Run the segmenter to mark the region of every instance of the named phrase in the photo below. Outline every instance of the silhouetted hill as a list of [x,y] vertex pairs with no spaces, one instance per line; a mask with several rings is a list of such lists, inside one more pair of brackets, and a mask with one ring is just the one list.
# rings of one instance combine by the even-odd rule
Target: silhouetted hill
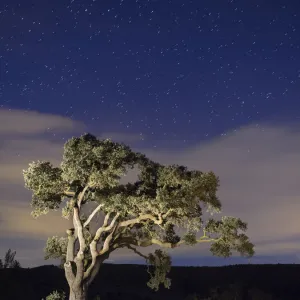
[[[99,275],[95,280],[90,289],[90,299],[94,299],[96,295],[100,295],[101,300],[144,300],[149,299],[165,300],[169,299],[176,300],[183,300],[190,294],[196,293],[204,297],[208,295],[210,289],[220,286],[228,286],[235,283],[242,285],[247,289],[257,288],[282,300],[295,299],[300,300],[300,265],[240,265],[221,267],[173,267],[169,276],[172,280],[172,285],[170,291],[162,287],[158,292],[153,291],[145,285],[149,278],[145,265],[121,265],[105,264],[100,271]],[[68,287],[64,277],[64,271],[54,266],[42,266],[37,268],[25,269],[0,269],[0,291],[1,299],[10,300],[28,299],[33,300],[40,300],[54,290],[65,291],[68,293]]]

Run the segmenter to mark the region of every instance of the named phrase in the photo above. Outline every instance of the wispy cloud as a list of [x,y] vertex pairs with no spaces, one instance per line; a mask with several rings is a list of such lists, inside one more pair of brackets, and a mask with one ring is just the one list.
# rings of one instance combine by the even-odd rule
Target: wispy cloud
[[57,115],[49,114],[44,114],[37,112],[33,111],[29,111],[8,109],[0,109],[0,134],[29,134],[31,135],[36,134],[43,133],[48,130],[54,130],[57,132],[64,132],[85,127],[82,123],[73,121],[72,119]]
[[[298,182],[300,174],[300,135],[297,127],[273,126],[268,124],[266,125],[245,127],[236,132],[231,132],[224,136],[180,153],[175,151],[162,154],[157,152],[149,153],[154,159],[161,160],[168,163],[176,163],[186,165],[191,168],[199,169],[205,171],[214,171],[220,178],[220,185],[219,196],[223,205],[223,210],[225,214],[237,216],[248,222],[249,228],[248,233],[256,244],[257,254],[292,252],[296,253],[300,247],[300,243],[298,214],[300,207],[299,195],[300,191]],[[198,246],[190,250],[191,252],[198,251]]]

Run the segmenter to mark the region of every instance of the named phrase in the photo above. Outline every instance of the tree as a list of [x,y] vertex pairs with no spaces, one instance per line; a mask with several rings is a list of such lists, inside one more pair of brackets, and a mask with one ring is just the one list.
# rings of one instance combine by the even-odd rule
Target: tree
[[[211,243],[211,251],[213,255],[228,257],[235,250],[248,257],[254,254],[253,245],[244,233],[248,226],[238,218],[224,217],[220,220],[211,218],[204,222],[203,217],[203,208],[212,213],[221,211],[221,204],[216,195],[220,180],[211,172],[189,171],[186,167],[177,165],[164,166],[151,160],[144,155],[133,151],[128,146],[108,140],[99,140],[91,134],[86,134],[80,137],[73,137],[65,143],[63,158],[59,167],[55,167],[49,162],[42,161],[32,162],[27,169],[23,171],[26,188],[32,191],[32,216],[36,218],[51,211],[61,208],[63,217],[71,218],[73,226],[66,231],[67,237],[49,237],[45,250],[47,258],[61,258],[65,261],[64,265],[65,275],[70,288],[70,300],[87,299],[88,288],[99,271],[101,266],[111,253],[120,248],[126,247],[145,259],[149,266],[150,279],[148,286],[157,290],[161,282],[165,287],[170,288],[170,279],[166,277],[171,268],[171,258],[161,248],[174,248],[184,245],[194,245],[198,243]],[[137,182],[122,184],[121,177],[135,167],[139,173]],[[156,245],[161,247],[152,254],[147,255],[141,252],[141,248]],[[97,216],[104,213],[104,220],[101,227]],[[185,230],[183,234],[177,233],[178,229]],[[197,237],[198,232],[202,232],[202,237]]]
[[16,251],[12,252],[10,248],[6,253],[3,262],[0,258],[0,269],[7,268],[21,268],[19,261],[15,260]]

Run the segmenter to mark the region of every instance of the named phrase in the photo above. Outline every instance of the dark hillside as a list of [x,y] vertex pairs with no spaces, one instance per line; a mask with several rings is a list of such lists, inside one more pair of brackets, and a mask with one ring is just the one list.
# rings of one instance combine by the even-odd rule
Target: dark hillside
[[[91,287],[90,292],[90,300],[100,295],[102,300],[130,300],[162,299],[183,300],[189,295],[196,293],[204,297],[208,295],[210,289],[220,286],[228,286],[231,284],[237,284],[243,286],[247,289],[256,288],[277,298],[284,300],[294,299],[300,300],[300,281],[299,277],[300,269],[300,265],[241,265],[222,267],[173,267],[170,276],[172,283],[171,289],[167,290],[162,287],[157,293],[149,289],[146,285],[148,278],[148,274],[145,266],[137,265],[119,265],[105,264],[102,268],[100,273]],[[0,270],[0,277],[1,299],[12,300],[23,299],[40,300],[54,290],[63,290],[68,292],[67,284],[64,277],[64,271],[54,266],[42,266],[37,268],[27,269],[4,269]]]

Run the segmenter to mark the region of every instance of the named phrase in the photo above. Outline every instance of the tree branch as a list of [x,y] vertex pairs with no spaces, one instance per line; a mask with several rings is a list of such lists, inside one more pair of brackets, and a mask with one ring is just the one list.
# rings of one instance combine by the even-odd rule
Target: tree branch
[[158,219],[154,216],[150,214],[143,214],[145,215],[140,215],[139,217],[129,220],[124,221],[119,223],[119,227],[125,227],[130,225],[139,223],[144,220],[152,220],[155,224],[160,225],[163,223],[163,219],[161,217]]
[[104,205],[105,204],[101,204],[99,205],[98,205],[90,215],[84,224],[83,227],[85,227],[90,223],[92,219],[95,215]]
[[84,251],[86,247],[86,245],[83,233],[83,228],[82,223],[79,216],[79,209],[76,205],[74,208],[74,226],[76,229],[76,231],[79,241],[80,248],[78,253],[77,254],[77,258],[83,259]]
[[135,248],[130,245],[126,245],[127,248],[134,251],[135,253],[144,258],[147,260],[149,257],[148,256],[143,254]]
[[78,206],[80,209],[81,205],[81,204],[83,200],[84,196],[86,192],[90,186],[88,185],[87,184],[79,195],[78,200]]
[[[90,185],[86,185],[83,189],[79,194],[78,198],[77,203],[75,201],[75,205],[73,209],[73,222],[75,229],[74,235],[75,239],[74,243],[76,242],[77,238],[79,239],[80,249],[78,253],[77,252],[77,257],[83,259],[83,256],[84,250],[86,246],[85,240],[83,234],[83,228],[82,223],[79,216],[80,207],[86,191],[88,190],[89,186]],[[76,198],[77,193],[76,192],[73,196],[73,198]]]
[[170,209],[164,214],[162,216],[163,219],[167,217],[168,215],[174,211],[174,209],[170,208],[172,209]]
[[[121,237],[119,241],[118,240],[118,244],[123,245],[127,247],[127,245],[133,245],[141,247],[147,247],[153,245],[159,245],[160,247],[169,248],[175,248],[187,243],[183,240],[180,240],[180,241],[176,243],[164,242],[157,239],[151,238],[153,239],[138,240],[134,238],[130,237]],[[204,243],[215,242],[220,240],[220,238],[208,238],[205,236],[203,236],[196,240],[196,243]]]
[[[115,232],[118,226],[119,225],[115,225],[111,233],[107,236],[105,240],[102,248],[100,252],[98,253],[101,255],[109,250],[110,243],[113,237],[113,235]],[[115,219],[111,222],[114,223],[115,223],[117,219]]]
[[114,225],[120,214],[118,212],[116,215],[113,219],[110,225],[108,227],[107,225],[110,215],[110,213],[108,213],[105,218],[103,226],[99,228],[96,232],[95,236],[93,240],[94,241],[96,241],[97,243],[100,238],[102,233],[108,231],[112,229]]
[[85,272],[84,276],[84,280],[88,286],[91,284],[98,273],[102,263],[107,259],[109,258],[109,256],[110,252],[106,252],[106,253],[102,255],[97,257],[96,261],[92,269],[89,270],[89,272]]
[[[116,214],[111,223],[108,227],[107,225],[109,220],[110,214],[109,212],[105,217],[103,224],[104,225],[97,230],[93,240],[90,244],[90,250],[92,258],[92,261],[90,265],[86,271],[84,275],[85,280],[86,279],[89,277],[97,262],[97,257],[100,256],[100,253],[98,253],[97,248],[97,244],[103,232],[105,232],[111,230],[115,224],[116,221],[119,216],[119,213]],[[106,252],[102,252],[101,255],[105,253]],[[106,239],[107,240],[108,236]]]
[[[183,240],[180,240],[179,242],[172,244],[174,243],[167,242],[163,242],[157,239],[151,239],[137,244],[139,245],[137,246],[146,247],[150,245],[158,245],[162,247],[169,248],[175,248],[180,246],[181,245],[182,245],[187,243]],[[212,238],[202,237],[198,239],[197,238],[196,243],[204,243],[215,242],[221,239],[217,238],[216,239]]]
[[75,258],[74,251],[75,243],[76,239],[74,235],[74,229],[72,228],[67,230],[68,240],[67,249],[66,258],[66,262],[74,261],[74,256]]

